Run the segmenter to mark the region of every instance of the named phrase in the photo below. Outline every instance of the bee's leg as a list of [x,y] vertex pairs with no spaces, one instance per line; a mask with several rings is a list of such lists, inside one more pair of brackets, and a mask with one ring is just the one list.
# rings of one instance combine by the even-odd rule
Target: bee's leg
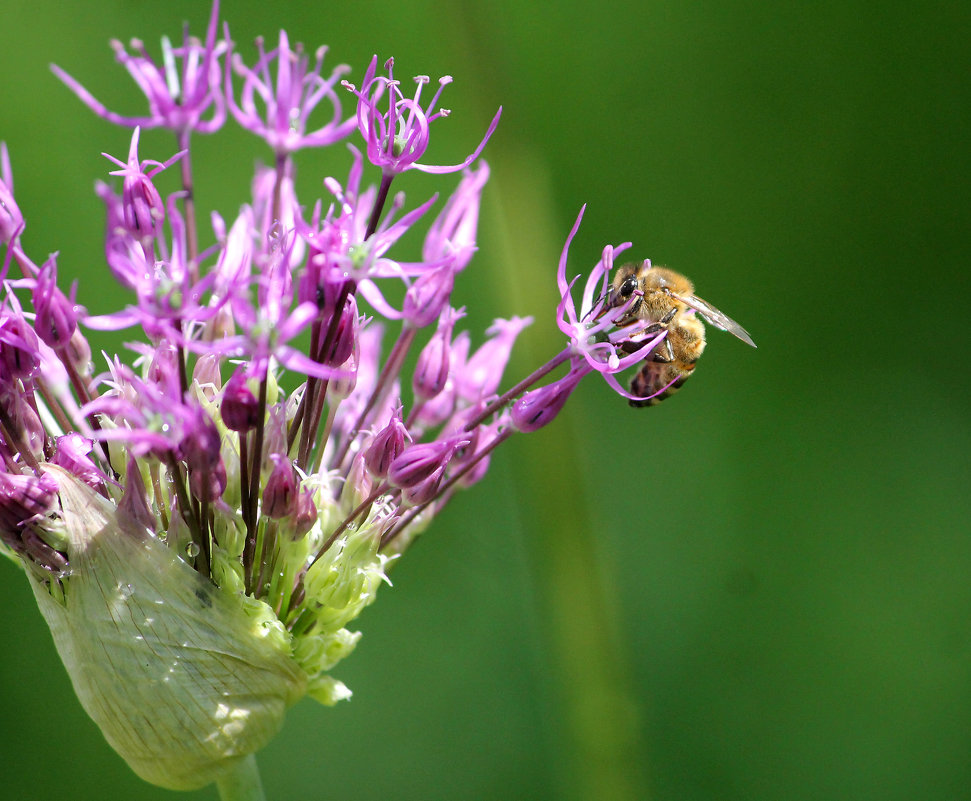
[[665,338],[653,351],[650,356],[650,359],[655,362],[668,363],[673,362],[675,358],[672,346],[669,339]]
[[[677,309],[671,309],[659,322],[653,323],[640,332],[641,336],[650,336],[668,330],[670,324],[677,312]],[[666,338],[659,347],[664,348],[665,358],[658,358],[657,348],[651,357],[654,361],[669,362],[674,360],[674,355],[669,341]],[[627,354],[633,353],[641,349],[647,344],[646,340],[641,340],[637,342],[624,342],[620,343],[620,349]]]

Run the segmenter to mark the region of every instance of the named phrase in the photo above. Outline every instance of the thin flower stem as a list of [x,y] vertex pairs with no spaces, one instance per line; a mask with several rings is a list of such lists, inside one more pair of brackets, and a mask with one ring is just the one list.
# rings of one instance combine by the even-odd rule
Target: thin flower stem
[[250,523],[255,527],[257,514],[257,507],[259,500],[260,481],[262,469],[262,462],[267,400],[267,377],[265,373],[260,382],[258,401],[259,411],[257,417],[259,423],[255,429],[253,446],[251,456],[251,465],[249,493],[249,507],[248,514]]
[[241,760],[235,763],[231,771],[225,774],[216,781],[217,787],[221,801],[266,801],[258,766],[254,755],[250,754]]
[[186,129],[179,132],[177,136],[177,146],[184,154],[180,161],[181,176],[184,195],[182,199],[186,229],[186,240],[189,272],[192,283],[197,282],[199,277],[198,268],[198,239],[194,197],[194,188],[189,144],[190,130]]
[[[185,480],[178,462],[173,454],[169,453],[166,461],[174,488],[178,499],[178,506],[189,529],[192,540],[198,547],[201,552],[204,547],[201,522],[189,497],[185,484]],[[193,563],[197,562],[193,558]]]
[[270,224],[272,229],[272,220],[277,220],[282,227],[281,213],[282,203],[282,187],[289,159],[287,155],[278,153],[275,162],[275,179],[273,193],[272,219]]
[[255,537],[251,536],[249,521],[249,476],[250,462],[248,442],[249,442],[249,432],[239,432],[240,496],[240,506],[242,513],[244,527],[246,531],[242,555],[242,563],[244,574],[244,586],[249,587],[253,579],[253,565],[255,545]]
[[568,359],[570,355],[570,349],[568,348],[555,356],[551,360],[489,404],[475,417],[465,425],[465,430],[471,431],[493,414],[501,409],[511,401]]
[[269,521],[265,527],[263,539],[261,544],[259,561],[260,569],[254,587],[254,595],[257,597],[262,597],[267,594],[260,592],[268,580],[267,572],[271,562],[272,556],[276,549],[276,541],[278,534],[278,525],[273,521]]
[[248,556],[250,582],[254,579],[253,570],[253,562],[259,550],[258,506],[260,498],[260,481],[262,469],[262,457],[267,398],[267,378],[265,373],[260,383],[258,403],[259,409],[258,418],[260,422],[255,429],[254,440],[249,467],[248,505],[244,510],[244,520],[246,531],[243,560],[246,568]]
[[376,499],[392,490],[389,482],[383,482],[367,497],[338,525],[330,536],[319,549],[307,568],[311,567],[333,544],[337,539],[362,513],[366,514]]
[[[183,396],[188,391],[189,383],[186,352],[180,341],[176,346],[180,385]],[[177,318],[174,321],[174,327],[179,335],[179,339],[182,340],[183,329],[181,319]]]
[[340,400],[328,406],[328,413],[323,430],[320,435],[312,472],[316,473],[320,472],[326,445],[330,437]]
[[[301,469],[305,468],[309,461],[312,443],[319,426],[319,416],[313,420],[316,381],[311,387],[312,378],[308,379],[307,388],[301,401],[302,415],[302,426],[300,447],[298,451],[297,464]],[[334,313],[330,320],[326,334],[318,352],[318,359],[322,359],[322,355],[328,352],[336,336],[343,310],[348,297],[356,292],[357,284],[352,278],[343,282],[334,307]],[[321,391],[326,394],[326,387]]]
[[405,427],[410,431],[413,427],[420,413],[426,404],[426,401],[422,400],[417,400],[412,407],[405,422]]
[[[53,397],[45,380],[39,380],[35,382],[35,389],[40,395],[44,405],[54,418],[60,427],[62,432],[72,431],[74,427],[60,403]],[[98,421],[94,415],[90,415],[87,420],[93,429],[99,427],[93,424]]]
[[377,229],[378,224],[384,205],[386,201],[394,174],[389,174],[383,173],[377,196],[375,202],[365,235],[365,241],[373,235]]
[[[291,451],[298,432],[302,431],[301,427],[311,408],[318,381],[314,376],[308,376],[300,402],[292,419],[289,424],[287,435],[287,454]],[[320,338],[322,327],[320,319],[313,321],[311,329],[311,348]],[[303,447],[305,437],[301,437],[301,447]],[[298,451],[298,463],[300,456],[300,451]]]

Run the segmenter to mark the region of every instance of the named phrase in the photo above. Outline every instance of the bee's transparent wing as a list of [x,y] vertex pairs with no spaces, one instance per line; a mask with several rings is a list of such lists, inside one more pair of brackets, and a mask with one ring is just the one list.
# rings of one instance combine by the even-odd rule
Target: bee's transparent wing
[[757,347],[749,334],[738,323],[710,304],[697,296],[683,297],[671,293],[671,295],[695,310],[707,322],[714,326],[735,336],[752,347]]

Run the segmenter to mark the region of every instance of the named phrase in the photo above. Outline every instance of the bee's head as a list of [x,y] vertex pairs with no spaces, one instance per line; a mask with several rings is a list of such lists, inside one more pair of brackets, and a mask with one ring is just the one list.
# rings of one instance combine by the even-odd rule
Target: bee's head
[[[613,279],[611,288],[608,292],[604,308],[611,309],[628,304],[635,294],[643,294],[639,292],[638,264],[626,264],[619,268]],[[641,299],[637,298],[630,305],[628,312],[623,316],[628,322],[635,314]]]

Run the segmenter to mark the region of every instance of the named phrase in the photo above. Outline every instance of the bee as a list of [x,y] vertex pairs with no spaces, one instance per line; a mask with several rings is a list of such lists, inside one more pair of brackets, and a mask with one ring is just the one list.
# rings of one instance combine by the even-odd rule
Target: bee
[[703,320],[720,329],[729,332],[750,346],[757,347],[750,336],[740,325],[716,308],[694,294],[694,286],[688,278],[670,269],[652,266],[650,261],[622,265],[617,271],[606,299],[604,309],[616,308],[630,302],[629,309],[615,323],[622,326],[641,320],[650,322],[643,334],[650,335],[664,331],[668,334],[652,352],[630,383],[631,394],[641,397],[652,396],[645,400],[630,400],[630,406],[640,407],[656,405],[678,390],[692,373],[706,345]]

